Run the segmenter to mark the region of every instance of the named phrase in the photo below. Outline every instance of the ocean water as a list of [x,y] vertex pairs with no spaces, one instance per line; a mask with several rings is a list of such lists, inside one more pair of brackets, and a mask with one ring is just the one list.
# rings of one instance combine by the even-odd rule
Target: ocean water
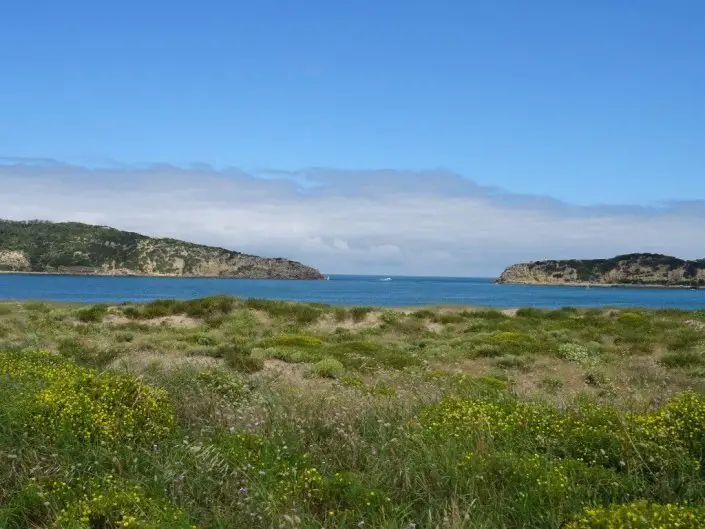
[[388,282],[377,276],[331,276],[330,281],[296,281],[184,278],[56,276],[0,274],[0,300],[33,300],[87,302],[147,301],[162,298],[188,299],[226,293],[235,296],[325,303],[335,305],[362,305],[384,307],[400,307],[439,304],[456,304],[486,306],[501,308],[524,307],[548,308],[597,306],[705,309],[705,290],[642,288],[623,288],[504,285],[494,284],[490,278],[396,277]]

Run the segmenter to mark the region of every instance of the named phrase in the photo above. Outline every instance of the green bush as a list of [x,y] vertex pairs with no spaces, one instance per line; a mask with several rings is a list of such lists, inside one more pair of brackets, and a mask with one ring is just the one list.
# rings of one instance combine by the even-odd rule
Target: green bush
[[305,335],[300,335],[288,334],[277,336],[277,337],[267,341],[267,345],[274,346],[282,346],[301,347],[305,348],[312,347],[317,347],[324,343],[320,339],[313,336]]
[[[381,490],[372,486],[363,474],[351,471],[337,472],[322,483],[321,502],[332,520],[344,518],[340,521],[345,522],[345,517],[352,519],[358,519],[368,517],[389,507],[392,500]],[[340,528],[349,524],[340,523]]]
[[547,312],[534,308],[522,308],[516,311],[516,317],[521,318],[534,318],[538,319],[543,318],[547,316]]
[[43,302],[32,301],[24,303],[24,309],[29,312],[43,313],[47,313],[51,311],[51,307]]
[[621,325],[628,327],[641,327],[647,324],[648,322],[647,318],[642,314],[637,313],[633,312],[624,312],[619,315],[618,320]]
[[444,325],[459,323],[465,322],[466,317],[461,313],[447,313],[441,314],[438,318],[438,322]]
[[125,306],[121,309],[125,316],[135,319],[153,319],[180,314],[184,314],[192,318],[213,319],[229,314],[238,306],[238,299],[230,296],[212,296],[204,298],[188,300],[162,299],[156,300],[137,306],[131,305]]
[[665,367],[674,369],[679,368],[687,368],[705,365],[705,355],[699,351],[677,351],[675,352],[668,353],[661,357],[659,362]]
[[460,461],[460,467],[469,474],[478,495],[477,502],[502,513],[508,527],[561,527],[571,513],[579,512],[584,506],[594,503],[611,503],[635,492],[629,477],[612,470],[591,466],[580,460],[570,458],[554,459],[542,454],[498,451],[491,453],[469,453]]
[[77,339],[66,338],[60,341],[57,347],[59,354],[68,359],[71,359],[82,365],[92,367],[104,367],[121,355],[124,351],[120,346],[104,347],[100,348]]
[[172,300],[155,300],[145,304],[138,309],[138,317],[145,319],[154,319],[175,314],[183,310],[183,302],[171,299]]
[[345,373],[345,366],[339,361],[332,358],[325,358],[310,366],[310,371],[312,375],[323,378],[339,378]]
[[520,356],[514,355],[504,355],[494,359],[493,364],[503,369],[517,369],[522,371],[526,371],[530,370],[532,362],[530,358],[524,355]]
[[232,368],[239,372],[246,373],[253,373],[262,370],[265,364],[264,358],[253,354],[252,348],[248,345],[238,343],[234,343],[226,346],[222,346],[218,350],[223,356],[227,364]]
[[517,355],[542,352],[541,344],[537,339],[530,335],[524,333],[512,331],[496,331],[489,334],[480,335],[473,340],[475,352],[477,356],[494,356],[498,354],[510,354]]
[[368,314],[369,314],[375,310],[370,307],[353,307],[349,311],[353,321],[357,323],[364,321]]
[[495,320],[506,320],[510,317],[498,310],[492,309],[487,310],[473,310],[465,312],[465,317],[470,318],[482,319]]
[[333,317],[334,321],[341,323],[345,321],[348,317],[348,313],[346,309],[341,307],[337,307],[333,309]]
[[52,526],[70,529],[105,529],[109,528],[122,529],[193,529],[197,527],[189,522],[182,511],[161,498],[157,499],[147,496],[142,487],[116,481],[111,475],[87,480],[79,480],[71,484],[55,483],[47,487],[45,491],[40,491],[49,501],[59,506],[54,518]]
[[76,316],[79,321],[86,323],[101,323],[104,319],[106,315],[108,310],[107,306],[102,304],[98,304],[88,308],[79,309],[76,313]]
[[415,318],[436,321],[438,317],[436,313],[430,310],[426,309],[421,309],[423,310],[419,310],[412,312],[411,316]]
[[205,389],[213,392],[230,401],[235,401],[243,397],[247,392],[247,388],[242,380],[232,373],[224,370],[216,369],[201,371],[195,375],[196,382]]
[[500,446],[506,443],[520,443],[527,448],[583,461],[589,464],[622,470],[628,469],[644,473],[649,479],[672,474],[692,477],[698,473],[705,439],[705,398],[692,393],[685,393],[675,397],[655,413],[626,415],[611,407],[587,403],[562,412],[550,407],[503,398],[476,398],[470,399],[447,396],[438,403],[423,410],[420,416],[420,424],[431,436],[452,437],[470,442],[476,437],[491,438]]
[[98,373],[93,370],[80,367],[72,362],[47,352],[6,353],[0,357],[0,375],[14,382],[15,398],[23,400],[30,431],[39,435],[51,438],[67,436],[80,439],[84,442],[96,442],[108,445],[117,445],[127,442],[141,442],[150,443],[170,433],[175,425],[174,415],[165,391],[141,383],[131,375],[119,373]]
[[634,415],[632,420],[640,426],[642,435],[661,443],[665,446],[676,446],[682,443],[698,461],[705,463],[705,395],[691,391],[686,391],[675,396],[656,412],[650,414]]
[[133,341],[135,337],[135,334],[131,332],[125,331],[120,331],[115,334],[115,340],[118,342],[124,343],[128,343]]
[[621,505],[613,505],[603,508],[589,508],[567,525],[565,529],[702,529],[705,525],[705,508],[680,505],[651,503],[644,500]]
[[214,337],[210,335],[203,333],[198,333],[191,337],[192,341],[199,345],[209,347],[215,346],[218,344],[218,340]]
[[251,309],[263,311],[276,318],[280,318],[295,322],[301,325],[307,325],[312,324],[319,320],[323,312],[321,308],[309,304],[285,302],[285,301],[258,299],[250,298],[245,301],[245,306]]
[[183,302],[183,311],[187,316],[195,318],[203,318],[229,314],[237,307],[237,299],[229,296],[213,296],[200,299],[190,300]]

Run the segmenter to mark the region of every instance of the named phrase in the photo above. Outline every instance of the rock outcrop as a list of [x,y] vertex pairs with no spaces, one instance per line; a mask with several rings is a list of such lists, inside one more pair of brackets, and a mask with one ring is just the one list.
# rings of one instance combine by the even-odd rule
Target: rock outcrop
[[318,270],[295,261],[282,258],[268,258],[245,254],[216,247],[200,245],[173,239],[153,238],[140,234],[118,230],[113,228],[76,223],[54,223],[43,221],[12,221],[0,220],[0,271],[66,274],[210,277],[223,277],[261,279],[325,279]]
[[683,287],[705,287],[705,259],[689,261],[659,254],[637,253],[619,256],[609,259],[573,260],[549,260],[511,265],[500,276],[496,282],[501,283],[547,285],[621,285]]

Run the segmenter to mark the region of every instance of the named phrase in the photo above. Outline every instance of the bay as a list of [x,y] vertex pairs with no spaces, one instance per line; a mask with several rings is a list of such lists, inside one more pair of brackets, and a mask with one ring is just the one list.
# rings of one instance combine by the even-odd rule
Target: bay
[[613,306],[622,307],[674,308],[695,310],[705,308],[705,290],[646,288],[624,288],[505,285],[494,284],[490,278],[408,277],[394,277],[389,280],[379,276],[333,275],[329,281],[294,281],[193,278],[73,276],[2,274],[0,278],[0,300],[34,300],[95,303],[102,302],[147,301],[165,298],[186,299],[225,294],[246,298],[259,298],[322,303],[347,306],[360,305],[383,307],[399,307],[447,304],[485,306],[501,308],[526,307],[548,308]]

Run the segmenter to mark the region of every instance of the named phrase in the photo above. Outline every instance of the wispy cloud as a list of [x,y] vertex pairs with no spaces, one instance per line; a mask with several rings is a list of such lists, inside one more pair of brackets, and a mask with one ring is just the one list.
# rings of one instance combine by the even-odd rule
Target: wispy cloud
[[117,164],[96,168],[52,161],[0,158],[0,218],[70,220],[108,225],[152,235],[175,237],[268,256],[286,256],[314,265],[329,273],[440,274],[449,275],[494,275],[513,262],[536,259],[605,256],[636,251],[662,252],[689,258],[705,257],[705,201],[693,200],[647,206],[575,206],[547,197],[519,195],[481,186],[448,171],[343,171],[315,169],[294,172],[264,171],[255,175],[235,169],[218,170],[202,163],[183,168],[164,164],[133,166]]

